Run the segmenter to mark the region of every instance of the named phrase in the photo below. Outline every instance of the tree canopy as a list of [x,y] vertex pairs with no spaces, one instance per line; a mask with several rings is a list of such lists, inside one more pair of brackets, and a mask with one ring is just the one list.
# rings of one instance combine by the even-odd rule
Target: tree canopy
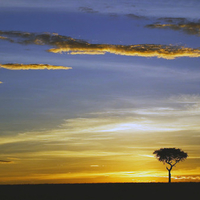
[[172,166],[173,166],[177,163],[181,161],[182,161],[188,157],[187,153],[186,153],[180,149],[172,148],[161,148],[161,149],[154,151],[153,155],[154,154],[155,154],[157,159],[165,164],[166,163]]

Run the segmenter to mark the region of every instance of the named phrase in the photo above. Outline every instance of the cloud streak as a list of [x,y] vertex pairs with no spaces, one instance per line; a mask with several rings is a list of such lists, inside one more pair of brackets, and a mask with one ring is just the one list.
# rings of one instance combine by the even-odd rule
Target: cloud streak
[[[16,64],[11,63],[7,64],[0,64],[0,68],[2,68],[12,70],[42,70],[46,69],[51,70],[62,70],[60,69],[65,70],[72,69],[71,67],[57,66],[46,64]],[[0,83],[2,83],[1,81]]]
[[180,57],[200,57],[200,48],[189,48],[181,46],[168,45],[154,44],[148,44],[126,45],[100,44],[91,44],[83,40],[74,39],[70,37],[61,35],[54,33],[52,34],[48,33],[44,33],[40,34],[23,32],[11,31],[0,31],[0,37],[7,37],[7,40],[17,43],[22,44],[26,44],[26,45],[30,44],[43,45],[53,46],[54,47],[46,51],[53,53],[59,53],[66,52],[73,55],[79,54],[98,55],[103,55],[107,53],[118,55],[129,56],[152,57],[162,58],[167,59],[174,59]]

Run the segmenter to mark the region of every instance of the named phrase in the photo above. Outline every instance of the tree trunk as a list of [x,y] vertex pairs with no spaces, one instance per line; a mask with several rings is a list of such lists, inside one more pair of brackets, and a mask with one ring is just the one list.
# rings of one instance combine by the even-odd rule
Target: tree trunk
[[171,183],[171,170],[168,170],[169,174],[169,179],[168,183]]

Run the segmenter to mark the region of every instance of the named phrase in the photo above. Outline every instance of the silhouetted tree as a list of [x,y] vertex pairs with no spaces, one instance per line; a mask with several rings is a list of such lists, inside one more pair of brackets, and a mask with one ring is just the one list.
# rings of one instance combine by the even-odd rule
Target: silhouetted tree
[[168,170],[169,174],[169,183],[171,183],[171,171],[174,166],[179,162],[185,160],[187,157],[189,155],[180,149],[172,148],[162,148],[158,150],[156,150],[152,153],[155,154],[157,159],[161,162],[166,163],[170,166],[165,168]]

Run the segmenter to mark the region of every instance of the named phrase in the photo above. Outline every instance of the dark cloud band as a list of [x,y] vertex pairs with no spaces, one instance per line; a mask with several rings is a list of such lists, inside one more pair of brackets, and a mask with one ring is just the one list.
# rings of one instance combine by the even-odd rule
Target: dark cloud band
[[167,23],[160,23],[162,22],[147,25],[146,27],[149,28],[167,29],[171,29],[177,31],[181,31],[189,35],[193,35],[200,36],[200,22],[192,22],[185,20],[187,19],[181,18],[162,18],[161,21],[169,22]]

